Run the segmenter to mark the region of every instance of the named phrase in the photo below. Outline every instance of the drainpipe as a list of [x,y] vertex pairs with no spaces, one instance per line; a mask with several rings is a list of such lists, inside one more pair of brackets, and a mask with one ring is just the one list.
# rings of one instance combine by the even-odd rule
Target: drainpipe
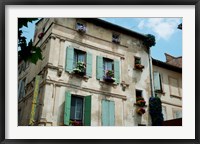
[[151,90],[151,94],[154,98],[155,97],[154,86],[152,78],[153,78],[152,65],[151,51],[149,47],[149,64],[150,76],[150,80]]

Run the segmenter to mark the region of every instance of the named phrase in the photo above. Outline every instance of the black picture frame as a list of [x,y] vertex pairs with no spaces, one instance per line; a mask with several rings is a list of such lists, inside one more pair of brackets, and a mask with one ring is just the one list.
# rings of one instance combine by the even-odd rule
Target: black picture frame
[[[0,143],[14,143],[18,144],[25,143],[36,143],[40,144],[45,143],[51,144],[50,143],[100,143],[126,143],[126,144],[130,143],[143,144],[147,143],[158,144],[162,143],[169,144],[179,144],[177,143],[186,144],[195,144],[200,143],[199,123],[199,108],[200,110],[199,103],[199,80],[199,57],[200,51],[199,53],[200,39],[199,41],[200,35],[200,27],[199,29],[200,21],[200,0],[122,0],[124,1],[117,0],[113,1],[109,0],[83,0],[85,1],[77,0],[56,0],[58,1],[50,0],[0,0],[0,24],[0,60],[1,64],[0,65],[1,72],[0,76],[0,80],[1,84],[0,89],[1,94],[0,97]],[[10,84],[6,84],[5,77],[7,77],[6,72],[6,67],[5,55],[6,57],[5,48],[5,7],[8,5],[58,5],[63,5],[194,5],[195,7],[195,74],[195,114],[195,139],[172,139],[174,140],[166,139],[126,139],[116,140],[112,139],[106,140],[108,139],[92,140],[93,139],[87,140],[76,140],[68,139],[64,140],[64,139],[60,140],[44,139],[43,140],[37,139],[31,139],[27,140],[19,139],[21,140],[15,139],[5,139],[5,99],[6,95],[5,90],[9,88],[4,87]]]

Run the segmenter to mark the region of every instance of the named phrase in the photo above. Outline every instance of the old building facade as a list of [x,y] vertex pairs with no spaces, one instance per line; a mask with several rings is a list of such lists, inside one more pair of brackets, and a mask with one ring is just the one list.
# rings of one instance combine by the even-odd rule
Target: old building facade
[[164,121],[168,121],[169,120],[182,118],[182,57],[176,57],[178,58],[168,55],[170,54],[165,54],[166,56],[166,62],[164,62],[157,60],[153,59],[152,61],[153,65],[154,87],[155,93],[161,98],[162,104],[162,110]]
[[[151,70],[149,50],[143,43],[146,36],[104,21],[99,19],[65,18],[44,18],[36,23],[34,39],[34,44],[42,49],[43,61],[38,61],[36,65],[22,62],[19,63],[19,74],[18,79],[19,83],[18,87],[19,91],[18,96],[18,124],[23,126],[28,125],[63,126],[73,125],[96,126],[128,126],[151,125],[150,117],[148,113],[148,98],[152,95],[151,86],[151,77],[150,79]],[[160,69],[154,66],[153,70]]]

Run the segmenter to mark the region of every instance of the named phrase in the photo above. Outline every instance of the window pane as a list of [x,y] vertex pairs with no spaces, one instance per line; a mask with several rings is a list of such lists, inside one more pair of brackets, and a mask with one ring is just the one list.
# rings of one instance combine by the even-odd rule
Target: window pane
[[71,106],[70,119],[74,120],[75,118],[75,98],[73,97],[71,97]]
[[76,101],[76,116],[75,114],[76,118],[75,116],[76,120],[82,120],[82,107],[83,103],[81,98],[77,98]]
[[72,97],[71,100],[71,106],[70,119],[73,120],[82,120],[83,114],[83,99],[78,97]]
[[85,62],[85,54],[83,53],[79,53],[78,56],[78,61]]

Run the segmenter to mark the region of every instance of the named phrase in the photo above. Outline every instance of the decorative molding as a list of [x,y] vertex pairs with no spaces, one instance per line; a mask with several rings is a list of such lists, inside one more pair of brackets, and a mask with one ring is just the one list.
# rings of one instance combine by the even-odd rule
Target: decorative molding
[[114,52],[107,50],[97,47],[96,47],[92,45],[87,44],[76,40],[74,39],[72,39],[58,35],[54,33],[51,34],[56,35],[56,37],[59,37],[59,39],[65,39],[65,41],[67,41],[78,44],[84,47],[86,47],[99,51],[109,54],[120,57],[120,58],[124,58],[125,57],[124,54],[122,54]]
[[128,85],[125,81],[122,81],[121,84],[123,91],[125,91],[125,89],[129,87],[129,83]]
[[108,92],[99,90],[92,89],[84,87],[79,87],[79,86],[68,83],[55,81],[56,80],[51,80],[47,79],[46,82],[48,84],[56,83],[54,84],[57,86],[61,86],[68,87],[80,90],[87,91],[87,92],[99,94],[113,97],[126,100],[127,98],[126,96],[118,94]]

